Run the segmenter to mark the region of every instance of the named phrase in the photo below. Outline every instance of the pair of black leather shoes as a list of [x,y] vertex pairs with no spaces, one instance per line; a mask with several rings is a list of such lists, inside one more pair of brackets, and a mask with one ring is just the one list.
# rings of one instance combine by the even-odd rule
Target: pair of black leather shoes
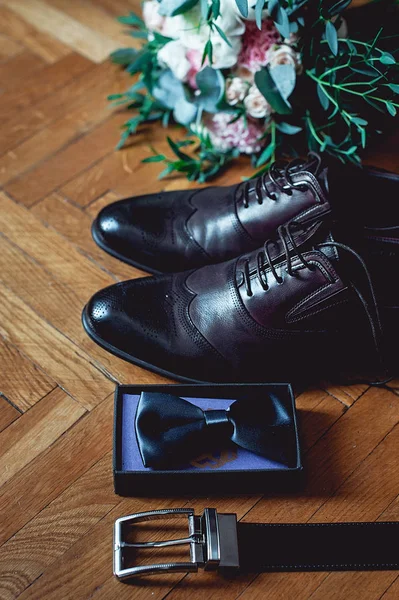
[[336,379],[350,373],[366,373],[372,377],[396,366],[396,341],[399,334],[399,292],[396,285],[399,268],[399,176],[372,168],[326,167],[317,155],[311,155],[307,161],[272,166],[268,174],[234,186],[165,193],[122,200],[103,208],[93,225],[93,238],[105,251],[128,263],[160,275],[115,284],[95,294],[83,311],[83,325],[92,339],[117,356],[167,376],[185,381],[314,381],[326,377]]

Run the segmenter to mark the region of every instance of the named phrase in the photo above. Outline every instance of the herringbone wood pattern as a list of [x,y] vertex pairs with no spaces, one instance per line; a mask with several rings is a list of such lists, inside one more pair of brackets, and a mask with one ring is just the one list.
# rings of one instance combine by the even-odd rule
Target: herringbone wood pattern
[[[121,499],[113,494],[111,474],[112,394],[116,380],[125,383],[157,383],[164,379],[112,357],[89,340],[80,324],[81,308],[95,290],[119,280],[137,277],[142,273],[119,262],[99,250],[89,236],[91,219],[102,206],[124,195],[186,186],[182,179],[157,180],[158,165],[141,165],[150,141],[162,149],[165,132],[156,126],[140,133],[128,149],[117,153],[113,150],[124,115],[109,110],[105,94],[122,90],[129,84],[125,75],[107,61],[108,53],[126,42],[114,17],[139,6],[138,0],[0,0],[0,219],[1,223],[0,354],[0,599],[45,599],[182,598],[267,599],[398,599],[399,580],[396,572],[266,574],[225,581],[215,575],[168,576],[145,586],[123,586],[112,578],[112,521],[119,515],[166,506],[192,505],[199,510],[208,505],[236,513],[246,521],[287,522],[399,519],[399,425],[399,399],[394,389],[373,389],[366,386],[332,387],[307,391],[298,398],[308,481],[306,491],[293,496],[274,495],[192,499],[172,497],[168,499]],[[397,139],[387,143],[370,160],[388,168],[399,170]],[[250,168],[244,163],[219,179],[221,184],[236,180]]]

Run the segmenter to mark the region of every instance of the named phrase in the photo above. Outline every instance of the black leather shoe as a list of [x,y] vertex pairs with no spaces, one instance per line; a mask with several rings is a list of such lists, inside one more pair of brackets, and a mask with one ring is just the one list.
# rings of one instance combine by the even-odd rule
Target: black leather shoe
[[312,233],[308,225],[332,215],[338,221],[368,224],[375,222],[376,206],[387,205],[387,211],[397,212],[397,200],[399,193],[399,175],[371,167],[361,168],[337,165],[322,166],[318,155],[310,155],[307,162],[293,161],[284,167],[277,164],[271,167],[269,174],[237,185],[162,193],[121,200],[105,207],[94,221],[92,231],[94,239],[100,247],[117,258],[152,273],[181,271],[221,262],[258,248],[267,238],[274,237],[279,226],[291,227],[295,239],[303,244],[304,238],[296,238],[303,225]]
[[398,350],[399,332],[399,288],[398,284],[399,268],[399,209],[395,221],[397,225],[369,227],[364,230],[364,239],[363,248],[359,248],[370,272],[379,308],[384,335],[385,353],[388,370],[393,374],[397,375],[399,368],[399,354]]
[[308,161],[293,161],[285,166],[274,165],[267,175],[229,187],[214,187],[197,190],[175,191],[130,198],[111,204],[103,209],[94,221],[92,228],[93,238],[101,248],[119,259],[152,273],[180,271],[225,261],[257,248],[269,237],[274,237],[279,226],[292,226],[294,238],[299,226],[308,225],[330,212],[327,189],[327,168],[321,168],[320,157],[311,154]]
[[375,369],[381,337],[381,327],[372,286],[368,278],[367,268],[356,252],[319,231],[299,249],[285,228],[279,228],[279,240],[266,242],[263,248],[226,262],[181,273],[133,280],[111,286],[95,294],[83,311],[83,325],[92,339],[117,356],[170,377],[184,381],[241,382],[274,381],[316,381],[333,374],[335,381],[346,368],[358,372],[359,367]]

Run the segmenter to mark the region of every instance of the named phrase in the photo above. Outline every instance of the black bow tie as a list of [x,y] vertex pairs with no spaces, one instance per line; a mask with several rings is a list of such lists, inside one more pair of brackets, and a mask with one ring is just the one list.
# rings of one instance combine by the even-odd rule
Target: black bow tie
[[135,422],[137,440],[144,466],[158,469],[175,467],[181,465],[211,449],[221,449],[230,441],[245,449],[289,466],[295,466],[297,453],[293,419],[276,395],[272,394],[260,401],[236,401],[226,410],[204,410],[179,397],[164,393],[142,392],[138,403]]

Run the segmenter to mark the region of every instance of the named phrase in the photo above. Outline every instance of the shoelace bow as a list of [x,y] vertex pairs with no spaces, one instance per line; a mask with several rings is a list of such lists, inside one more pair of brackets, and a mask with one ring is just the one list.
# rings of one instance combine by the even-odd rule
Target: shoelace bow
[[[300,189],[304,190],[308,186],[304,183],[292,181],[291,171],[297,167],[304,166],[315,160],[316,162],[315,174],[317,175],[321,164],[321,158],[316,152],[309,152],[307,160],[297,158],[287,163],[282,161],[275,161],[271,166],[267,174],[258,177],[255,181],[255,194],[258,204],[263,204],[264,196],[272,200],[278,200],[275,192],[270,191],[267,185],[268,183],[267,178],[283,193],[292,195],[294,189]],[[243,199],[243,203],[245,208],[249,207],[250,192],[253,187],[254,181],[249,180],[244,184]]]
[[[370,304],[357,286],[351,280],[350,285],[357,295],[364,309],[369,322],[376,353],[382,367],[384,367],[384,360],[381,345],[383,333],[376,296],[370,273],[364,260],[357,252],[348,246],[338,242],[333,241],[316,244],[313,249],[319,250],[324,247],[335,247],[353,256],[359,263],[365,275],[370,298]],[[292,277],[297,276],[292,267],[292,260],[297,257],[304,268],[314,271],[317,267],[306,259],[299,249],[289,228],[294,224],[290,223],[286,226],[279,226],[278,231],[278,237],[282,243],[285,254],[286,272]],[[265,292],[269,288],[265,274],[265,269],[269,268],[278,284],[282,284],[284,280],[278,273],[269,251],[270,245],[276,245],[277,241],[268,239],[261,250],[256,255],[256,276]],[[250,263],[248,258],[244,264],[243,277],[247,295],[252,297]],[[390,376],[382,381],[366,382],[370,385],[384,385],[394,378]],[[323,271],[333,283],[333,278],[327,271]],[[288,242],[292,245],[292,252],[289,247]]]

